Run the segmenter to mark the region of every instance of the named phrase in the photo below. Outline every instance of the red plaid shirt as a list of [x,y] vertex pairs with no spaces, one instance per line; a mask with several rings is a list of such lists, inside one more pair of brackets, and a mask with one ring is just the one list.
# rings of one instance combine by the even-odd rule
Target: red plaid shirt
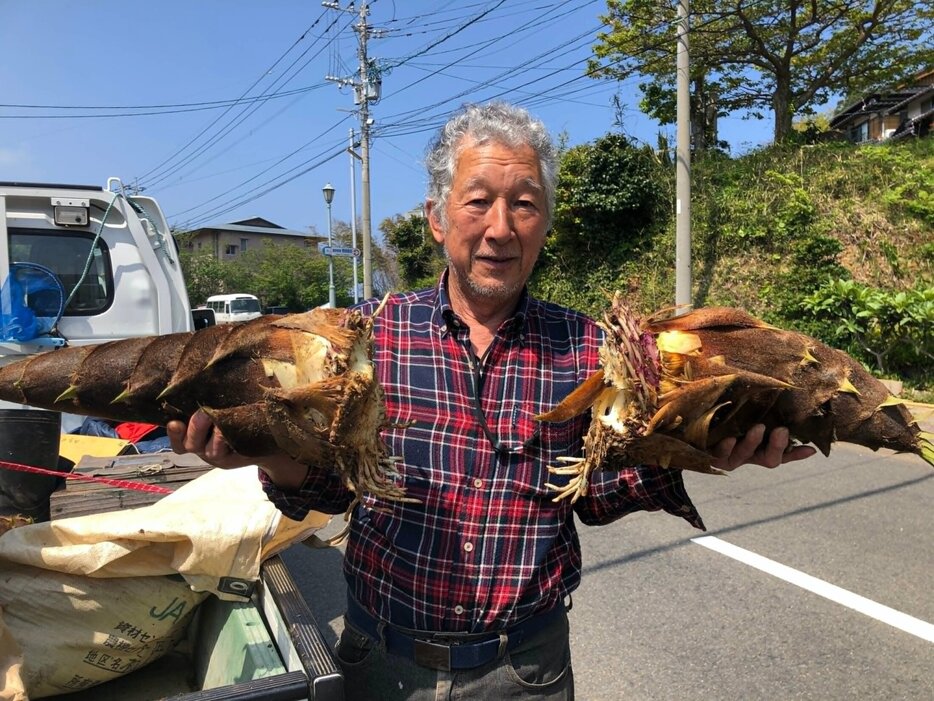
[[[541,424],[532,417],[553,407],[597,369],[602,332],[591,319],[570,310],[524,296],[515,314],[502,325],[484,358],[478,360],[469,348],[468,331],[449,307],[442,280],[439,288],[392,296],[375,323],[374,362],[385,394],[389,419],[408,426],[383,433],[392,455],[402,456],[400,480],[408,495],[421,500],[419,504],[382,501],[369,496],[355,509],[343,565],[351,593],[371,613],[398,626],[435,631],[481,632],[500,629],[563,600],[581,581],[581,553],[573,513],[587,525],[605,524],[635,511],[663,509],[704,528],[684,489],[680,471],[651,467],[630,467],[594,474],[589,494],[572,505],[568,499],[555,503],[545,483],[562,481],[546,470],[561,456],[580,455],[589,415],[558,424]],[[311,470],[303,486],[295,491],[280,490],[264,480],[267,493],[286,515],[301,519],[309,509],[341,514],[353,497],[328,470]],[[370,314],[376,305],[369,301],[362,310]]]

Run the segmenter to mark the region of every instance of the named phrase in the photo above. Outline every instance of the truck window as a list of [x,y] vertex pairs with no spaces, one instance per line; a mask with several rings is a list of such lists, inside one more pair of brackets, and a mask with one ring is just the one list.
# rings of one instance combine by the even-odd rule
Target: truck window
[[[93,249],[94,235],[79,231],[54,231],[44,232],[40,230],[10,228],[9,233],[10,262],[33,262],[48,268],[58,275],[64,288],[66,298],[71,295],[71,300],[64,311],[65,316],[87,316],[101,313],[109,307],[113,298],[113,280],[109,252],[103,241],[99,239]],[[87,273],[82,276],[87,265]]]

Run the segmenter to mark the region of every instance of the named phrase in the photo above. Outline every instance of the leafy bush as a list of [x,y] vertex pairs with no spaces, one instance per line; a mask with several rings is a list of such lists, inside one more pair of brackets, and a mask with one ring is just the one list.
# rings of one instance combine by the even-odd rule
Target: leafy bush
[[914,150],[889,148],[878,146],[867,148],[863,151],[867,172],[891,174],[889,179],[883,180],[883,201],[895,212],[919,219],[929,226],[934,226],[934,170],[930,166],[934,164],[930,163],[925,168],[923,163],[919,166]]
[[557,187],[555,215],[549,245],[561,251],[603,256],[609,251],[632,252],[644,244],[647,231],[656,220],[664,203],[665,179],[660,170],[660,164],[650,149],[633,145],[624,135],[609,134],[589,144],[574,147],[564,152],[561,159]]
[[806,313],[823,326],[825,340],[864,360],[881,373],[920,377],[929,373],[934,361],[934,287],[917,287],[911,290],[894,292],[871,288],[851,280],[833,280],[802,300],[802,306]]

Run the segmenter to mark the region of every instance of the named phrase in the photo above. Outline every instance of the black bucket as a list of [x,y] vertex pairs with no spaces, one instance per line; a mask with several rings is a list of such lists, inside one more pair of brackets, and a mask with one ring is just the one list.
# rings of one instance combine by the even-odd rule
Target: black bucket
[[[0,460],[58,471],[61,430],[61,413],[52,411],[17,409],[2,409],[0,413]],[[20,514],[33,517],[37,521],[49,520],[49,497],[63,479],[14,470],[0,464],[0,514]]]

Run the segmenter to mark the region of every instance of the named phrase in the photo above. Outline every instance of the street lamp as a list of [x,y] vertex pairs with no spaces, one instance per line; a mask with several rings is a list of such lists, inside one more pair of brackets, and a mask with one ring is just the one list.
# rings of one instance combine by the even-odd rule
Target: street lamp
[[332,242],[332,230],[331,207],[335,191],[335,188],[328,182],[322,189],[327,207],[328,215],[328,247],[329,251],[328,256],[329,284],[329,303],[331,308],[336,308],[336,297],[334,279],[333,257],[330,253]]

